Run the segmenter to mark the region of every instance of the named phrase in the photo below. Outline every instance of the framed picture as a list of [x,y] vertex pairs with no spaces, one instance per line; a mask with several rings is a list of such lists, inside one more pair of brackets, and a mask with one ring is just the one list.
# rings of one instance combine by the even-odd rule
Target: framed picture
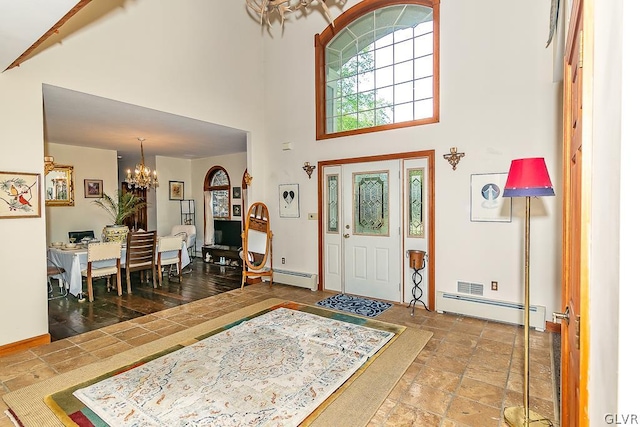
[[241,205],[233,205],[233,216],[241,216]]
[[103,195],[103,180],[84,179],[84,198],[101,198]]
[[298,184],[283,184],[279,186],[279,213],[282,218],[299,218],[299,197]]
[[183,200],[184,198],[184,182],[182,181],[169,181],[169,200]]
[[503,198],[503,192],[508,173],[473,174],[471,176],[471,209],[470,220],[481,222],[511,222],[511,198]]
[[40,191],[40,174],[16,172],[0,172],[0,219],[11,218],[18,218],[41,217]]
[[74,170],[73,166],[61,165],[55,165],[50,171],[46,173],[44,186],[46,191],[45,196],[45,206],[74,206],[74,180],[73,178]]
[[238,199],[241,198],[241,187],[233,187],[232,192],[233,197],[234,199]]

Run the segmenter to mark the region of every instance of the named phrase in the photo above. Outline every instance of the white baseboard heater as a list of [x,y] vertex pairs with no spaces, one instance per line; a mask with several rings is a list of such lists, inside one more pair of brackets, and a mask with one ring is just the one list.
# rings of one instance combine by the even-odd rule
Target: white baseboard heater
[[297,272],[277,269],[273,269],[273,278],[274,282],[307,288],[313,291],[317,291],[317,275],[315,274]]
[[[520,304],[477,297],[438,291],[436,301],[436,308],[437,312],[448,312],[502,322],[523,325],[524,323],[524,304]],[[530,325],[539,331],[544,331],[546,327],[546,309],[544,306],[530,305]]]

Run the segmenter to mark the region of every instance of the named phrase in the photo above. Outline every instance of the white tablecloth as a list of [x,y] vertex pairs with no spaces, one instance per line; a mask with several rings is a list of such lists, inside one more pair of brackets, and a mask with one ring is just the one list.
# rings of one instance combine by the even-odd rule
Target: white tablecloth
[[[69,288],[69,293],[77,297],[82,291],[82,270],[86,269],[88,262],[88,254],[86,248],[70,250],[55,248],[48,248],[48,260],[59,267],[63,268],[65,271],[62,275]],[[191,261],[188,254],[186,244],[183,242],[181,257],[181,262],[182,268],[188,265]],[[122,267],[124,267],[126,260],[126,248],[122,247],[121,258]],[[175,256],[177,251],[170,251],[162,253],[162,258]]]

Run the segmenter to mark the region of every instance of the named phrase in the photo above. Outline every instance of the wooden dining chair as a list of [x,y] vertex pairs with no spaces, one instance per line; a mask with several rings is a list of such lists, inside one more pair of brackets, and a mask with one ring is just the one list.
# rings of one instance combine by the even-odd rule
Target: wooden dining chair
[[[164,266],[168,266],[167,278],[170,279],[172,267],[175,263],[176,266],[178,281],[182,283],[182,272],[181,263],[183,239],[179,236],[167,236],[158,238],[158,246],[156,263],[158,274],[158,280],[161,286],[163,281],[162,268]],[[171,252],[176,254],[168,254]],[[165,254],[163,258],[163,253]]]
[[[111,286],[110,279],[112,275],[116,275],[117,289],[118,295],[122,296],[122,291],[120,271],[121,263],[121,244],[118,242],[107,242],[105,243],[92,243],[88,245],[88,258],[87,268],[81,271],[82,276],[86,277],[87,285],[87,291],[90,302],[94,301],[93,284],[93,278],[107,277],[107,290],[110,290]],[[99,264],[94,266],[94,262]]]
[[151,270],[153,281],[153,287],[157,288],[156,279],[156,265],[155,258],[157,231],[149,231],[129,232],[127,236],[126,253],[125,271],[127,282],[127,292],[131,294],[131,272],[137,271],[141,271],[141,283],[142,281],[142,273],[146,271],[147,273],[146,277],[148,282],[148,271]]

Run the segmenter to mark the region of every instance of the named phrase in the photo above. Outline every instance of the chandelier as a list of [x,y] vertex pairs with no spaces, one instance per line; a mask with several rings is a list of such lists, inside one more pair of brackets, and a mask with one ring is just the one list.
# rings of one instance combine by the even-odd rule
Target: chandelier
[[[260,17],[260,24],[266,22],[270,28],[271,24],[269,17],[272,13],[277,13],[281,22],[281,26],[284,27],[285,15],[286,13],[290,13],[302,9],[307,9],[315,0],[246,0],[247,7],[255,12]],[[331,24],[332,26],[334,21],[325,2],[327,0],[317,0]]]
[[156,170],[151,171],[145,164],[144,159],[143,142],[145,138],[138,137],[137,139],[140,141],[141,159],[139,163],[136,165],[133,175],[130,169],[127,170],[127,175],[125,181],[130,189],[132,188],[145,189],[149,188],[154,189],[158,187],[159,183],[158,182]]

